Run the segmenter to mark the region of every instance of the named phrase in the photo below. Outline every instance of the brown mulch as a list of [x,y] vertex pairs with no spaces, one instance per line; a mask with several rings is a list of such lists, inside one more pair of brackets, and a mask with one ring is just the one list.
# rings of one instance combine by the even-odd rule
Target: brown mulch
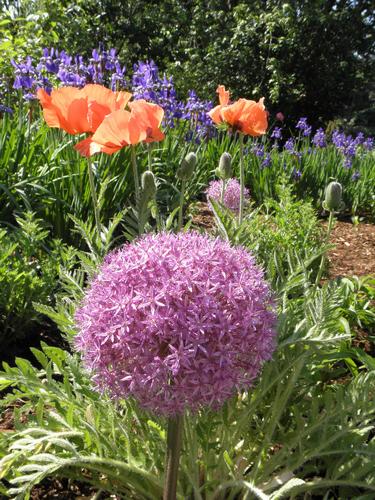
[[[375,225],[373,224],[362,222],[357,225],[344,221],[336,221],[331,234],[330,242],[336,246],[328,254],[329,262],[329,277],[332,279],[339,277],[350,276],[362,276],[370,274],[375,275]],[[324,222],[325,227],[328,223]]]
[[214,217],[206,202],[199,202],[195,203],[191,214],[192,218],[192,222],[195,227],[203,228],[205,230],[209,232],[214,228],[215,224]]
[[[328,252],[329,268],[329,278],[333,279],[346,276],[361,276],[372,274],[375,276],[375,224],[364,222],[355,225],[350,221],[336,220],[331,235],[330,242],[336,247]],[[215,226],[214,218],[212,213],[205,202],[199,202],[194,205],[194,209],[192,213],[192,221],[194,226],[197,226],[209,231]],[[327,228],[327,222],[325,219],[322,223],[323,227]]]

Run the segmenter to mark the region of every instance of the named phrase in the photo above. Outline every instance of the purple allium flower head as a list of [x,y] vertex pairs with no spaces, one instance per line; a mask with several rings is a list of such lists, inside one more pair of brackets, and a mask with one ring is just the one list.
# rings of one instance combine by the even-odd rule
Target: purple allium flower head
[[188,408],[194,411],[203,406],[219,407],[238,390],[248,389],[258,374],[264,361],[270,359],[275,346],[275,314],[269,288],[263,278],[263,273],[256,265],[253,257],[243,247],[232,247],[229,243],[194,232],[174,234],[170,233],[150,234],[108,255],[97,276],[91,284],[81,307],[77,312],[76,319],[80,331],[76,339],[76,346],[82,352],[85,365],[93,374],[94,382],[98,390],[108,390],[114,398],[134,397],[144,408],[166,416],[180,414]]
[[[224,197],[224,205],[235,213],[239,213],[240,201],[240,184],[237,179],[233,178],[226,182]],[[215,180],[211,181],[205,193],[209,204],[209,199],[212,198],[216,201],[221,202],[221,197],[223,182],[222,180]],[[249,200],[249,190],[245,187],[244,196],[245,200]]]

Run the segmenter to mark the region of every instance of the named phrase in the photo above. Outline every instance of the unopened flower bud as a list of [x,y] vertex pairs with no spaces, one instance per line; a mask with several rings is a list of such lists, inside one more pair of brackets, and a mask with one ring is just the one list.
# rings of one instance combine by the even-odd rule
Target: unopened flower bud
[[325,193],[325,199],[323,203],[323,208],[331,212],[336,212],[340,211],[344,209],[345,205],[342,199],[342,185],[337,182],[330,182],[326,188]]
[[232,170],[232,157],[229,153],[225,152],[221,155],[219,162],[219,165],[215,172],[218,177],[224,180],[230,179],[231,178],[233,173]]
[[193,152],[189,152],[182,161],[180,166],[177,170],[176,174],[179,179],[185,181],[189,180],[192,176],[197,162],[197,157],[195,153]]
[[142,194],[147,200],[151,200],[155,195],[157,190],[156,185],[154,174],[150,171],[145,171],[142,176],[141,181],[142,190]]

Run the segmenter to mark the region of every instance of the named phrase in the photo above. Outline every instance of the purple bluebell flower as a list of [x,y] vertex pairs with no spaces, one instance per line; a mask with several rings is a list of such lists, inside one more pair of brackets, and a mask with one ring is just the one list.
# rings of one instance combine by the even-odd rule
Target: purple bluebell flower
[[359,171],[355,171],[352,175],[351,179],[352,181],[356,181],[359,180],[360,176],[361,176]]
[[0,114],[6,113],[12,115],[13,115],[13,111],[10,107],[0,104]]
[[314,135],[313,139],[312,140],[313,144],[317,147],[322,148],[326,147],[326,136],[324,130],[321,128],[319,128]]
[[350,169],[352,167],[352,163],[353,161],[351,156],[344,156],[344,167],[348,169]]
[[252,146],[252,151],[257,157],[262,158],[263,158],[264,154],[264,146],[261,144],[254,144],[253,148]]
[[294,167],[291,175],[293,179],[293,180],[298,181],[302,176],[302,174],[300,170],[295,168],[296,167]]
[[332,143],[339,149],[343,148],[345,143],[346,138],[344,133],[336,129],[336,130],[333,131],[332,136]]
[[294,148],[295,146],[293,138],[289,138],[285,143],[284,145],[284,149],[290,152],[294,152]]
[[354,141],[355,144],[358,145],[362,144],[365,139],[365,137],[363,133],[364,132],[359,132],[355,138]]
[[276,139],[281,139],[282,137],[282,129],[279,127],[274,127],[273,132],[272,130],[271,138]]
[[368,137],[368,138],[364,140],[362,145],[365,150],[370,151],[374,148],[374,138],[372,137]]
[[261,167],[264,168],[265,168],[271,165],[271,155],[268,153],[267,153],[261,164]]
[[301,117],[297,123],[296,128],[300,130],[302,132],[303,136],[309,136],[311,133],[312,128],[307,122],[307,118],[305,117]]

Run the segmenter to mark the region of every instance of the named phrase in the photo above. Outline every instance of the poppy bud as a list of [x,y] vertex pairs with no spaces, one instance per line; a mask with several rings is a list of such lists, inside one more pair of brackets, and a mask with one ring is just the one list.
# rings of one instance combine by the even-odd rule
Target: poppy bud
[[232,177],[232,157],[229,153],[225,152],[221,155],[218,168],[215,171],[216,175],[220,178],[224,180],[226,180]]
[[338,212],[344,209],[345,205],[342,199],[342,185],[337,182],[330,182],[326,188],[325,193],[325,199],[323,203],[323,208],[331,212]]
[[182,161],[180,166],[177,170],[176,174],[179,180],[186,181],[188,180],[192,177],[197,161],[197,157],[195,153],[193,152],[189,152]]
[[142,192],[142,196],[149,201],[150,200],[155,196],[156,192],[156,184],[154,174],[150,171],[145,171],[142,176],[141,180]]

